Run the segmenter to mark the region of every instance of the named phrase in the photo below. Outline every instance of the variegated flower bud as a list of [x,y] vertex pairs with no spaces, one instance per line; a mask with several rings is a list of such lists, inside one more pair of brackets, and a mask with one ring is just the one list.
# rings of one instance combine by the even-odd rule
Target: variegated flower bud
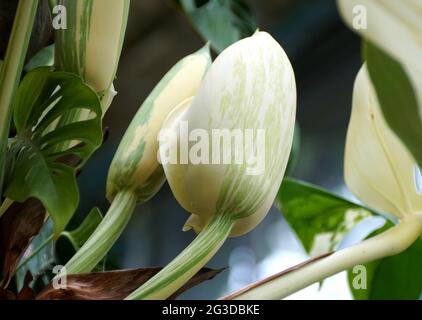
[[[164,128],[174,132],[173,138],[161,150],[162,159],[168,157],[168,150],[176,149],[181,153],[185,150],[189,150],[189,156],[194,156],[194,150],[203,144],[199,161],[190,159],[184,164],[180,153],[178,161],[163,164],[167,179],[175,196],[181,205],[192,214],[184,228],[193,227],[197,233],[208,223],[211,217],[217,214],[229,216],[236,221],[231,232],[232,236],[241,235],[252,229],[265,217],[273,202],[282,180],[290,153],[294,128],[296,107],[296,90],[294,72],[287,56],[281,47],[267,32],[257,32],[256,34],[232,45],[222,52],[215,61],[206,75],[198,93],[191,102],[187,101],[166,122]],[[183,126],[188,126],[187,133],[183,134]],[[198,129],[203,131],[197,135]]]
[[58,4],[66,7],[66,29],[57,29],[55,40],[55,64],[58,70],[72,72],[78,75],[99,94],[102,104],[103,113],[105,113],[110,105],[114,94],[113,82],[116,74],[125,34],[129,10],[130,0],[59,0]]
[[165,176],[162,168],[157,159],[159,145],[157,137],[164,120],[173,109],[186,99],[196,94],[206,71],[211,63],[211,58],[208,45],[200,50],[186,57],[177,63],[162,79],[146,99],[133,119],[125,134],[113,159],[109,172],[107,183],[107,198],[112,201],[116,193],[124,189],[133,190],[137,196],[137,201],[142,202],[147,200],[155,194],[161,187],[165,180]]

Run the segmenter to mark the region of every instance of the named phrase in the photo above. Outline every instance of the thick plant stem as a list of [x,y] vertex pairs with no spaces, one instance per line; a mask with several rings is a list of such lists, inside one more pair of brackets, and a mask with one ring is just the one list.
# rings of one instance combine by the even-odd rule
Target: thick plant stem
[[233,226],[233,222],[230,218],[220,215],[216,215],[210,222],[199,234],[192,243],[161,271],[147,282],[127,297],[126,300],[138,300],[142,299],[155,300],[166,299],[174,293],[192,278],[214,255],[226,240]]
[[405,250],[410,246],[418,239],[422,232],[422,217],[414,215],[405,217],[399,224],[379,235],[364,241],[358,244],[334,253],[286,273],[281,273],[247,287],[235,293],[223,298],[227,300],[238,299],[244,300],[255,299],[282,299],[299,290],[344,270],[350,269],[356,265],[364,264],[382,258],[398,254]]
[[19,83],[33,27],[38,5],[38,0],[20,0],[17,9],[4,61],[1,68],[0,77],[0,197],[2,193],[2,187],[4,176],[5,157],[8,140],[9,130],[14,100]]
[[102,260],[122,233],[133,213],[136,203],[136,197],[132,190],[123,190],[116,195],[109,209],[101,223],[87,241],[69,261],[65,266],[66,274],[75,274],[89,272]]

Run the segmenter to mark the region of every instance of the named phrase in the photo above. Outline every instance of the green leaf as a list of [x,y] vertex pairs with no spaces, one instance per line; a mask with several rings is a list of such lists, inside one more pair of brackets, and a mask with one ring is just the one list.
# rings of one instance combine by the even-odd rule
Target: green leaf
[[350,230],[354,226],[365,218],[370,217],[372,213],[369,209],[335,195],[327,191],[307,183],[289,178],[285,178],[278,193],[278,202],[285,218],[298,236],[304,247],[307,252],[313,255],[325,253],[334,249],[335,247]]
[[[78,227],[71,231],[63,231],[56,244],[56,254],[57,262],[61,264],[65,265],[85,243],[95,230],[102,220],[103,216],[99,208],[93,208]],[[103,271],[105,266],[105,258],[92,270],[96,272]]]
[[76,253],[91,235],[97,227],[101,222],[103,217],[99,208],[94,207],[79,226],[75,230],[71,231],[65,231],[61,233],[61,236],[67,239],[72,245]]
[[[358,273],[353,273],[353,269],[348,271],[348,276],[349,286],[353,295],[356,300],[418,300],[422,292],[422,273],[420,272],[422,264],[422,238],[420,238],[409,248],[400,254],[369,263],[364,265],[366,272],[366,288],[355,288],[353,281]],[[393,225],[391,223],[378,230],[368,237],[372,237],[389,229]]]
[[195,0],[178,0],[178,2],[187,15],[190,21],[199,34],[207,41],[210,41],[213,48],[218,52],[220,52],[233,43],[243,38],[250,36],[257,29],[256,24],[252,16],[250,9],[244,0],[209,0],[201,6],[197,5]]
[[[83,83],[81,79],[75,75],[64,72],[54,72],[45,67],[33,70],[25,76],[18,90],[14,111],[14,122],[17,130],[17,134],[9,151],[14,153],[13,171],[8,177],[5,196],[18,202],[22,202],[31,197],[39,198],[53,219],[56,238],[63,231],[66,225],[76,210],[79,200],[79,194],[76,182],[75,171],[81,167],[102,141],[101,116],[101,109],[99,100],[95,92]],[[75,120],[70,123],[55,127],[60,117],[79,109],[88,110],[92,115],[89,120],[81,121]],[[78,165],[74,166],[75,158],[78,159]]]
[[[365,281],[364,279],[359,279],[355,277],[361,276],[361,268],[354,270],[355,269],[348,270],[348,277],[349,287],[353,296],[355,300],[370,300],[370,291],[366,289],[362,288],[355,287],[352,283],[356,280],[354,279],[359,280],[359,285],[361,281]],[[375,271],[380,261],[374,261],[364,265],[366,284],[368,287],[368,283],[371,283],[373,278],[376,274]]]
[[406,146],[415,159],[419,166],[422,167],[422,122],[419,113],[418,101],[413,86],[401,64],[370,42],[365,42],[365,56],[369,74],[376,91],[384,117],[390,127],[402,141]]
[[[60,263],[60,260],[56,260],[55,250],[60,243],[60,241],[55,244],[52,240],[53,226],[51,219],[49,219],[44,225],[39,234],[34,238],[22,259],[17,269],[16,276],[18,290],[22,288],[27,271],[30,271],[33,276],[36,277],[41,276],[46,278],[46,285],[50,279],[44,274],[45,270],[49,269],[56,263]],[[81,247],[93,232],[102,220],[102,214],[98,208],[93,208],[80,225],[79,227],[72,231],[63,231],[60,236],[59,240],[66,239],[70,243],[73,249],[72,256]]]
[[[52,240],[53,224],[50,218],[44,224],[40,232],[32,241],[17,268],[16,274],[17,287],[19,291],[23,286],[25,277],[28,271],[36,278],[43,275],[46,270],[50,269],[55,262],[54,247],[54,243]],[[45,284],[46,284],[51,280],[47,278]]]
[[421,271],[422,263],[422,237],[411,246],[411,247],[401,254],[381,260],[375,270],[371,285],[370,295],[370,299],[379,300],[390,300],[407,299],[418,300],[422,292],[422,275]]
[[31,71],[39,67],[52,66],[54,63],[54,49],[55,45],[53,44],[42,49],[33,56],[29,62],[25,65],[24,70],[27,72]]
[[[357,300],[369,300],[370,290],[365,289],[361,288],[355,287],[353,283],[355,279],[361,285],[361,281],[365,281],[361,278],[358,279],[355,277],[360,276],[361,269],[354,270],[352,269],[348,271],[348,277],[349,287],[353,296]],[[368,289],[368,284],[372,283],[373,276],[374,278],[376,268],[381,260],[373,261],[364,265],[365,269],[366,284]],[[394,225],[390,222],[386,220],[386,223],[380,228],[374,231],[369,235],[365,238],[371,238],[382,233],[386,231]]]

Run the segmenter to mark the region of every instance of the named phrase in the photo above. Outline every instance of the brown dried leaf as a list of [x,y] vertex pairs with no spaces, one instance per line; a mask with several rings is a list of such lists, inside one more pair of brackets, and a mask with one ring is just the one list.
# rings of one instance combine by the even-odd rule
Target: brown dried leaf
[[13,292],[0,288],[0,300],[15,300],[16,298],[16,296]]
[[35,293],[30,287],[30,283],[32,282],[33,278],[32,274],[28,271],[27,273],[24,280],[24,285],[20,292],[16,295],[16,294],[8,290],[2,289],[0,287],[0,300],[34,300],[35,298]]
[[[14,202],[6,212],[0,219],[0,288],[7,288],[7,287],[21,257],[25,252],[33,238],[39,233],[44,222],[46,213],[42,203],[37,199],[31,198],[22,203]],[[73,155],[67,155],[58,160],[70,166],[76,166],[80,164],[81,159]],[[104,131],[104,141],[108,138],[109,133],[107,127]]]
[[44,208],[40,201],[32,198],[22,203],[14,202],[0,219],[0,287],[6,289],[21,257],[34,237],[38,234],[44,222],[46,213]]
[[[119,300],[123,299],[132,292],[160,271],[162,268],[156,267],[154,268],[132,269],[126,270],[112,271],[74,275],[67,276],[66,282],[66,288],[60,289],[55,289],[51,283],[40,292],[36,298],[38,300]],[[203,268],[183,287],[174,294],[171,298],[172,300],[185,291],[200,283],[213,278],[224,269],[215,270],[207,268]]]
[[25,276],[24,283],[23,287],[16,297],[17,300],[35,300],[36,295],[34,291],[30,286],[31,281],[32,283],[33,278],[32,273],[28,271]]

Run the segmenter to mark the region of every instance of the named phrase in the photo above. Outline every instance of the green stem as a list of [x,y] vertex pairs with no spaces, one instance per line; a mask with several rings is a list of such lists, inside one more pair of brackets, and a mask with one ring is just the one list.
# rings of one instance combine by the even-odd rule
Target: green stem
[[116,195],[109,209],[101,223],[85,243],[69,261],[65,266],[66,274],[75,274],[89,272],[102,260],[122,233],[133,213],[136,203],[136,197],[132,190],[123,190]]
[[221,299],[228,300],[238,299],[243,300],[255,299],[262,300],[277,300],[282,299],[293,293],[310,285],[342,271],[350,269],[356,265],[360,265],[386,257],[401,253],[413,244],[418,239],[422,232],[422,217],[409,215],[394,227],[379,235],[364,241],[358,244],[338,251],[332,254],[295,268],[290,271],[280,273],[258,282]]
[[18,271],[24,266],[31,260],[47,245],[53,240],[54,236],[55,235],[51,235],[40,244],[26,259],[19,264],[15,271],[16,272]]
[[0,76],[0,196],[2,193],[2,189],[4,174],[5,157],[7,145],[12,112],[12,108],[19,83],[32,31],[38,5],[38,0],[20,0],[17,9],[4,61],[2,65]]
[[200,233],[188,247],[178,255],[175,259],[156,275],[139,288],[126,297],[127,300],[135,300],[146,299],[151,300],[166,299],[174,293],[192,278],[214,255],[222,245],[230,233],[234,222],[230,218],[220,215],[216,215],[210,222]]
[[[7,49],[2,66],[6,71],[6,69],[10,72],[3,72],[9,76],[16,75],[19,81],[20,72],[16,72],[16,70],[22,69],[26,55],[27,47],[28,47],[38,6],[38,0],[20,0],[16,12],[13,27],[10,35]],[[11,79],[6,76],[7,79]]]

